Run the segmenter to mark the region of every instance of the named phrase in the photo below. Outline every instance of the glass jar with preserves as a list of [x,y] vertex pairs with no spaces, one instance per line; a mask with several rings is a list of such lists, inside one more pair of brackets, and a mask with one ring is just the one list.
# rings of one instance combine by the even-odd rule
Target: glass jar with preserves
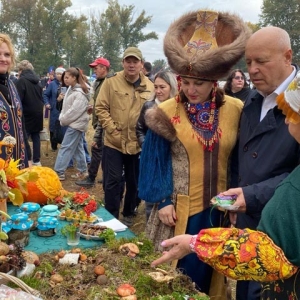
[[39,236],[48,237],[55,235],[56,231],[56,228],[58,224],[58,220],[56,217],[50,216],[42,216],[38,218],[37,233]]
[[30,230],[35,230],[37,226],[37,220],[39,216],[40,208],[40,204],[32,202],[24,202],[20,207],[20,211],[24,213],[28,214],[29,218],[33,221],[33,224]]
[[29,243],[29,239],[30,229],[33,224],[33,222],[26,213],[17,213],[19,214],[15,214],[11,215],[11,217],[7,222],[8,226],[12,229],[8,232],[8,244],[13,244],[18,243],[23,247],[27,246]]

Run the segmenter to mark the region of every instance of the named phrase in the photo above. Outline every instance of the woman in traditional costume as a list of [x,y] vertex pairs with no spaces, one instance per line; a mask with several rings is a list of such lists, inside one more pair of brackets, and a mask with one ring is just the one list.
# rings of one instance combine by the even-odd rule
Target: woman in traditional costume
[[[300,165],[284,180],[280,183],[272,197],[263,210],[261,220],[256,231],[248,229],[226,228],[203,229],[196,235],[181,235],[162,242],[162,247],[172,247],[170,251],[165,252],[163,256],[152,263],[153,267],[164,262],[179,259],[192,252],[196,253],[199,259],[209,264],[219,272],[236,280],[253,280],[262,282],[262,290],[261,299],[300,299],[300,255],[299,251],[300,245],[299,231],[300,225],[300,210],[299,206],[300,192]],[[284,93],[280,94],[277,98],[278,107],[286,116],[286,122],[290,133],[300,144],[300,71]]]
[[[156,203],[151,213],[146,230],[148,236],[154,243],[156,249],[163,249],[160,245],[164,239],[184,233],[195,234],[202,228],[221,226],[222,212],[210,208],[210,200],[213,196],[226,189],[228,180],[228,164],[231,153],[236,143],[240,116],[243,104],[240,100],[226,96],[222,90],[217,87],[217,81],[227,75],[231,68],[243,56],[246,41],[250,34],[249,29],[241,19],[235,15],[210,11],[197,11],[186,14],[172,23],[164,39],[164,51],[170,66],[179,76],[179,95],[162,103],[156,108],[147,110],[145,118],[149,128],[143,146],[140,163],[139,196],[146,201]],[[213,269],[199,260],[194,253],[178,261],[177,267],[191,277],[201,291],[208,294],[215,299],[226,299],[224,278],[213,274]]]
[[23,118],[22,105],[17,91],[13,82],[9,78],[10,71],[15,67],[15,54],[13,45],[8,35],[0,33],[0,118],[1,122],[0,131],[0,139],[2,140],[6,137],[13,137],[15,140],[15,145],[13,146],[6,145],[5,150],[0,147],[0,157],[6,160],[12,159],[17,160],[19,159],[19,167],[21,168],[28,167],[28,162],[25,148],[25,144],[23,126]]

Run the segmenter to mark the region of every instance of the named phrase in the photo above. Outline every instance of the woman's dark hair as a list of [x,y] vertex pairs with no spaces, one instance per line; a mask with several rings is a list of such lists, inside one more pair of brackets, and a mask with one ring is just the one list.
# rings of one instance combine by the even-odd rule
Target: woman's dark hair
[[82,73],[79,68],[71,67],[65,71],[65,73],[69,73],[72,76],[76,77],[77,82],[79,83],[81,87],[84,92],[84,93],[88,93],[88,87],[85,81]]
[[232,92],[232,81],[234,77],[235,77],[237,72],[240,72],[242,75],[244,79],[244,84],[243,88],[249,87],[249,85],[247,81],[247,79],[244,73],[241,69],[236,69],[232,71],[227,78],[226,82],[223,88],[225,92],[225,94],[231,94]]
[[[224,95],[224,90],[218,87],[216,91],[215,101],[216,103],[216,108],[219,108],[225,104]],[[181,100],[181,102],[188,102],[188,98],[185,95],[182,90],[179,93]],[[212,91],[210,97],[212,98]]]
[[64,81],[65,71],[62,73],[61,80],[61,87],[68,87],[65,83]]

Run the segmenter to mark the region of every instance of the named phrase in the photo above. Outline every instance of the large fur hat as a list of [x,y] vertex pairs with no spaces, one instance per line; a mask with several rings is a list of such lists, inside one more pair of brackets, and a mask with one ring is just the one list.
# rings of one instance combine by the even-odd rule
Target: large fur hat
[[208,11],[201,10],[187,13],[171,24],[166,34],[164,41],[164,51],[170,66],[175,72],[183,76],[194,77],[200,78],[204,80],[217,80],[225,77],[230,70],[238,61],[243,56],[246,42],[251,33],[249,28],[241,18],[236,15],[222,12]]

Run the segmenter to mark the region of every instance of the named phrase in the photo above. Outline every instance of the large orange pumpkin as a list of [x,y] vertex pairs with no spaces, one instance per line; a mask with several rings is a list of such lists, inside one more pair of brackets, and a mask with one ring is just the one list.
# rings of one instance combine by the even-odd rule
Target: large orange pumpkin
[[24,200],[28,202],[33,202],[41,204],[47,204],[47,199],[53,199],[60,195],[63,189],[60,181],[57,174],[51,168],[38,166],[34,166],[25,170],[32,172],[36,172],[38,175],[38,179],[33,182],[27,182],[27,188],[28,194],[23,194]]

